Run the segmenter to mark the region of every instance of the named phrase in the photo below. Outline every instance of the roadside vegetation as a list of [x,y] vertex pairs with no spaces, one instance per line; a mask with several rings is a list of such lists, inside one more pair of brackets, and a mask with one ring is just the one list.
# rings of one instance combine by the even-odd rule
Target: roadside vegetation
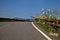
[[20,18],[8,18],[0,17],[0,22],[15,22],[20,21],[24,21],[24,19]]
[[60,16],[59,12],[60,14],[59,10],[56,9],[52,10],[48,9],[50,10],[43,10],[41,11],[41,15],[38,15],[34,17],[34,20],[36,24],[43,28],[48,32],[56,33],[60,34]]
[[16,18],[8,18],[0,17],[0,22],[26,22],[24,21],[29,22],[33,21],[31,20],[33,19],[28,19],[20,18],[14,17]]

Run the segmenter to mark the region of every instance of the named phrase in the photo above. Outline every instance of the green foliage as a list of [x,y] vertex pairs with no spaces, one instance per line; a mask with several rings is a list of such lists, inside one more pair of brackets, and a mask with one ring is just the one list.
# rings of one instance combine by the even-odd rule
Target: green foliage
[[60,17],[58,17],[59,15],[59,10],[55,9],[50,10],[52,9],[48,10],[43,10],[41,11],[41,15],[35,17],[35,18],[39,17],[37,18],[46,19],[51,19],[56,20],[60,20]]
[[[42,26],[46,31],[51,32],[56,32],[56,30],[51,26],[45,22],[41,22],[37,23],[37,24]],[[44,23],[45,23],[45,24],[44,25]]]
[[[42,20],[38,20],[41,19],[54,20],[60,20],[60,15],[58,18],[59,12],[58,14],[58,10],[54,9],[55,10],[46,10],[48,11],[44,10],[42,11],[40,16],[36,16],[35,18],[36,20],[34,21],[36,21],[38,25],[40,25],[46,30],[50,32],[60,32],[60,28],[57,30],[52,26],[48,24],[46,24],[48,23]],[[39,19],[37,19],[38,17]],[[52,11],[53,11],[53,12],[52,13]]]
[[56,18],[58,19],[56,20],[60,20],[60,16]]

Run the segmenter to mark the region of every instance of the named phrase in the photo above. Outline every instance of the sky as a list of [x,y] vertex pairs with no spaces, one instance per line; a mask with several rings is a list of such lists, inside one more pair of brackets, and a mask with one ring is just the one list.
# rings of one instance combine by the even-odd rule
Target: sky
[[21,18],[30,18],[31,16],[40,15],[40,12],[42,8],[47,9],[52,9],[53,8],[60,9],[60,0],[0,0],[0,17],[8,17],[12,18],[16,17]]

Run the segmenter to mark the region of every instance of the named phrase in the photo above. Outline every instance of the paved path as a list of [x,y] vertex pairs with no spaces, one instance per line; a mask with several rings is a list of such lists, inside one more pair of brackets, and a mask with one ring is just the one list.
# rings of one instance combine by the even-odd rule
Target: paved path
[[37,31],[31,24],[31,22],[3,22],[7,24],[5,24],[1,23],[3,24],[0,23],[1,24],[0,27],[0,40],[47,40],[44,36]]

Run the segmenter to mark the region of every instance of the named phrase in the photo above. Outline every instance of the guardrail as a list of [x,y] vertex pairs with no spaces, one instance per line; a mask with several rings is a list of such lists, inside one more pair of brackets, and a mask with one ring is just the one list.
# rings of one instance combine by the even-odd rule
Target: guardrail
[[55,20],[47,19],[43,19],[37,18],[37,20],[42,21],[44,21],[51,25],[58,27],[60,27],[60,20]]

